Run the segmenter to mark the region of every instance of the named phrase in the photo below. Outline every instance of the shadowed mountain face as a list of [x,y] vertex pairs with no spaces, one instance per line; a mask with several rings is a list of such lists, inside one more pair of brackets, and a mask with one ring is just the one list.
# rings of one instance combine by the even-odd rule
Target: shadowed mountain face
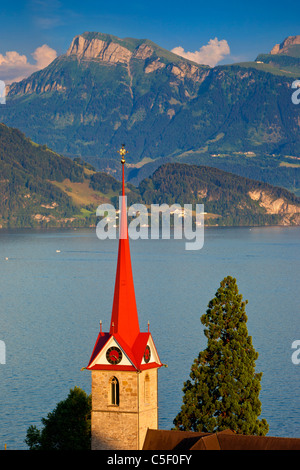
[[[121,39],[107,34],[95,33],[85,33],[74,38],[67,52],[53,61],[49,66],[26,79],[10,86],[6,105],[0,108],[0,120],[6,124],[20,129],[36,142],[47,145],[55,151],[71,157],[81,157],[99,169],[106,170],[118,176],[115,172],[119,165],[116,152],[124,141],[130,151],[127,160],[131,167],[127,177],[138,183],[143,175],[147,176],[164,162],[173,161],[210,165],[291,188],[297,179],[294,166],[299,164],[300,132],[299,108],[291,102],[291,85],[296,76],[299,59],[295,56],[290,59],[297,61],[293,74],[274,63],[275,57],[287,57],[281,54],[268,54],[273,60],[270,64],[267,58],[256,62],[211,68],[191,62],[163,49],[150,41],[130,38]],[[291,157],[295,160],[284,160]]]

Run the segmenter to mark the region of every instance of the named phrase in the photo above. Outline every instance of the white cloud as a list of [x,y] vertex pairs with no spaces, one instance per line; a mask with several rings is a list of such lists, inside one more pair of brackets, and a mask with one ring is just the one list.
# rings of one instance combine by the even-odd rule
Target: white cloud
[[45,68],[48,65],[57,57],[57,55],[56,51],[45,44],[42,46],[37,48],[32,54],[33,57],[36,61],[36,67],[39,69]]
[[219,62],[227,55],[230,54],[230,49],[228,44],[226,40],[219,40],[216,38],[214,39],[210,39],[207,45],[202,46],[198,51],[192,52],[185,52],[183,48],[180,46],[173,49],[170,51],[180,56],[200,64],[208,65],[213,67]]
[[15,51],[9,51],[4,55],[0,54],[0,80],[3,80],[7,84],[19,81],[27,77],[33,73],[49,65],[57,56],[56,51],[45,44],[43,46],[39,47],[31,54],[35,61],[35,64],[29,63],[26,55],[22,55]]

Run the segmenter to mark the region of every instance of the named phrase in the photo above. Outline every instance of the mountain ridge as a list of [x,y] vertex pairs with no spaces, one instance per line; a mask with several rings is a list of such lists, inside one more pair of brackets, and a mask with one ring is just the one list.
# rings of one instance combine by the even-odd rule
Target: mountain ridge
[[[118,177],[120,170],[113,156],[124,140],[131,149],[127,162],[132,166],[128,174],[135,184],[164,162],[174,161],[219,167],[245,176],[294,189],[299,187],[300,127],[298,108],[291,102],[293,74],[282,66],[274,63],[275,58],[287,59],[284,55],[271,55],[273,62],[266,59],[249,63],[217,66],[213,68],[193,63],[159,47],[150,41],[131,38],[119,39],[114,36],[87,32],[73,38],[67,53],[58,57],[44,69],[17,83],[12,84],[7,95],[7,105],[0,107],[0,120],[9,125],[19,128],[36,142],[47,145],[57,152],[72,158],[83,158],[99,170],[104,170]],[[298,62],[292,66],[298,70]]]
[[[76,55],[81,58],[93,59],[97,58],[104,61],[109,57],[111,52],[114,58],[112,59],[119,58],[122,63],[122,53],[126,50],[124,58],[126,64],[130,58],[141,59],[148,59],[153,55],[160,57],[169,61],[178,62],[185,62],[198,65],[194,62],[184,58],[162,48],[155,43],[148,39],[124,38],[122,39],[110,34],[95,32],[85,32],[85,33],[75,36],[72,41],[65,55]],[[105,56],[105,51],[109,55]],[[111,51],[106,50],[111,48]]]

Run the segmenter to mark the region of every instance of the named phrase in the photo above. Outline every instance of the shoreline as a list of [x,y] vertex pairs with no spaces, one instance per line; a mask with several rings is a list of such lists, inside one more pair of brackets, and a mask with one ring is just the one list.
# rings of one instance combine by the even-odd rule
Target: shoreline
[[[47,232],[51,232],[62,231],[71,232],[79,230],[90,231],[96,231],[96,226],[88,227],[79,226],[77,227],[26,227],[4,228],[0,228],[0,236],[2,233],[19,232],[36,233]],[[270,225],[229,225],[225,226],[219,225],[208,225],[204,224],[204,229],[238,229],[267,228],[299,228],[300,226],[295,224],[286,225],[282,224]],[[171,226],[170,228],[171,232],[175,228]],[[151,231],[151,227],[149,227],[150,233]],[[118,227],[117,232],[118,234]]]

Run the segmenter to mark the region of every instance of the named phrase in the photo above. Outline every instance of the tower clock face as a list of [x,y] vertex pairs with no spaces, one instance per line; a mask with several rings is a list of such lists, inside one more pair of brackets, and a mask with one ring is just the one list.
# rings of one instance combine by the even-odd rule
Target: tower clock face
[[147,344],[144,354],[144,359],[145,363],[148,363],[150,361],[151,355],[151,351],[149,346]]
[[113,365],[119,364],[122,359],[122,352],[118,347],[114,346],[113,346],[109,348],[106,353],[106,358],[109,363]]

